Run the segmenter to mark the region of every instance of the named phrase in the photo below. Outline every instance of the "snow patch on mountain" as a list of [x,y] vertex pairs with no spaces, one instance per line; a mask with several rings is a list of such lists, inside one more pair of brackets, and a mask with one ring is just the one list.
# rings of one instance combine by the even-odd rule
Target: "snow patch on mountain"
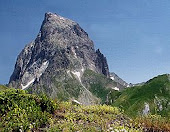
[[34,62],[30,68],[26,71],[22,77],[22,81],[21,86],[22,89],[25,89],[31,85],[35,80],[39,81],[39,79],[45,71],[47,68],[49,64],[49,61],[45,61],[41,64],[40,65],[39,67],[39,62]]
[[113,87],[115,88],[111,88],[118,91],[121,90],[117,87]]
[[83,104],[78,101],[74,99],[73,101],[72,99],[72,102],[80,105]]
[[37,74],[38,72],[37,77],[38,78],[44,73],[48,66],[49,65],[49,61],[44,61],[46,62],[43,62],[40,68],[39,67]]
[[73,74],[76,75],[76,76],[81,83],[81,73],[77,71],[72,71]]
[[35,78],[34,78],[25,85],[21,84],[21,86],[23,90],[30,86],[35,80]]
[[130,85],[127,83],[116,74],[113,72],[111,73],[110,74],[110,79],[111,79],[116,82],[120,84],[125,87],[128,87]]

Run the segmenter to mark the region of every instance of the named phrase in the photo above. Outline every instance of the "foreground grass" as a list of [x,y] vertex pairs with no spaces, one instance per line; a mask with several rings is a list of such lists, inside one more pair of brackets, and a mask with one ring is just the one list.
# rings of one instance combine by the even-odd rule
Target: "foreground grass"
[[22,90],[10,89],[0,91],[0,131],[12,132],[13,131],[40,131],[61,132],[59,131],[68,132],[73,132],[77,131],[82,132],[110,131],[115,132],[123,131],[138,132],[146,130],[157,130],[168,131],[170,130],[169,126],[169,122],[168,122],[159,116],[159,118],[155,117],[147,117],[137,118],[135,121],[125,116],[123,112],[118,108],[105,105],[96,105],[86,106],[73,104],[70,102],[61,102],[52,100],[43,95],[40,96],[29,94]]
[[49,131],[53,132],[58,131],[69,131],[67,132],[73,131],[71,132],[77,131],[82,132],[86,131],[88,132],[105,131],[120,132],[118,131],[131,132],[150,131],[150,132],[154,131],[158,131],[169,132],[170,130],[170,120],[167,118],[161,117],[161,115],[153,115],[141,116],[131,119],[126,116],[125,115],[119,108],[105,105],[101,105],[83,106],[75,106],[68,102],[63,102],[59,104],[57,109],[54,114],[54,120],[53,124],[51,124]]
[[9,88],[3,85],[0,85],[0,91],[2,91],[7,89]]
[[64,102],[60,103],[58,108],[55,112],[55,116],[53,124],[51,126],[50,131],[54,132],[57,131],[73,131],[71,132],[78,131],[87,131],[91,132],[96,131],[132,131],[132,132],[136,131],[141,131],[142,129],[139,124],[136,123],[130,119],[124,116],[123,114],[118,108],[105,105],[100,105],[84,106],[80,106],[72,105],[71,103],[67,102]]
[[135,123],[136,122],[142,125],[144,129],[142,129],[148,131],[153,132],[160,132],[158,131],[163,132],[170,132],[170,119],[168,118],[163,117],[160,115],[150,115],[150,114],[146,116],[140,116],[135,119]]

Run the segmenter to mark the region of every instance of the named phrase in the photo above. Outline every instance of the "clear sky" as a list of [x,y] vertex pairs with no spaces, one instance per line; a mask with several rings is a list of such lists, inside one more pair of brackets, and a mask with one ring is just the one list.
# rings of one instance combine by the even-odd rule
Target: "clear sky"
[[80,25],[89,35],[94,42],[97,50],[98,47],[107,58],[110,70],[116,73],[126,81],[134,83],[146,81],[151,78],[160,74],[170,73],[170,0],[0,0],[0,77],[0,84],[8,83],[9,78],[13,71],[17,56],[28,42],[34,40],[39,31],[45,12],[53,12],[65,17],[72,19],[80,24]]

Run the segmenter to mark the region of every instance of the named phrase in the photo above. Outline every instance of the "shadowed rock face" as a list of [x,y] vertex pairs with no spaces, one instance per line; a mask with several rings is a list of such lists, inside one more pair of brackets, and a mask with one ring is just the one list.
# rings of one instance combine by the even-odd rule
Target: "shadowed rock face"
[[105,75],[105,76],[109,77],[109,70],[106,58],[107,57],[103,57],[105,56],[100,52],[99,48],[96,52],[97,56],[96,61],[96,66],[98,70],[99,68],[100,72],[101,73]]
[[[52,13],[46,13],[45,17],[39,32],[36,39],[27,45],[25,47],[19,55],[16,63],[14,71],[10,78],[9,85],[16,88],[20,88],[24,89],[31,88],[31,92],[45,92],[49,95],[55,97],[62,89],[64,95],[65,83],[71,80],[75,81],[76,86],[84,87],[81,82],[81,78],[85,70],[89,69],[97,73],[103,74],[107,77],[109,77],[109,70],[106,59],[102,53],[99,50],[95,51],[93,42],[89,38],[87,33],[75,22],[71,20]],[[83,91],[82,89],[78,92]]]

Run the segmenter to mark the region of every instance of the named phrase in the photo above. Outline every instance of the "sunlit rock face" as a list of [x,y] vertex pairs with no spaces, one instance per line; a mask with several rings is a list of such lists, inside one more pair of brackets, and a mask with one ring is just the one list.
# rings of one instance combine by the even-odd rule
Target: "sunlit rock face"
[[[28,89],[32,92],[41,93],[39,92],[44,92],[53,97],[62,96],[68,96],[68,98],[73,96],[78,98],[80,93],[82,92],[82,95],[86,93],[88,98],[92,98],[92,101],[95,97],[91,94],[89,94],[82,83],[81,78],[85,70],[89,69],[97,73],[105,75],[107,77],[109,77],[109,70],[106,58],[104,56],[99,50],[95,51],[93,42],[89,38],[87,33],[79,26],[79,24],[71,20],[49,12],[45,14],[45,17],[38,34],[35,40],[28,44],[22,51],[18,56],[14,71],[10,78],[9,85],[16,88]],[[78,93],[75,95],[69,93],[71,86],[76,88],[72,90],[78,89]],[[68,83],[72,81],[75,83]],[[86,91],[85,93],[82,91]],[[83,96],[86,97],[86,95]]]
[[149,104],[145,102],[143,111],[143,115],[148,115],[150,111],[150,109]]
[[115,87],[113,87],[113,89],[119,91],[125,88],[130,86],[130,84],[129,84],[122,79],[116,74],[113,72],[111,72],[110,75],[110,79],[111,79],[117,83],[117,86]]

